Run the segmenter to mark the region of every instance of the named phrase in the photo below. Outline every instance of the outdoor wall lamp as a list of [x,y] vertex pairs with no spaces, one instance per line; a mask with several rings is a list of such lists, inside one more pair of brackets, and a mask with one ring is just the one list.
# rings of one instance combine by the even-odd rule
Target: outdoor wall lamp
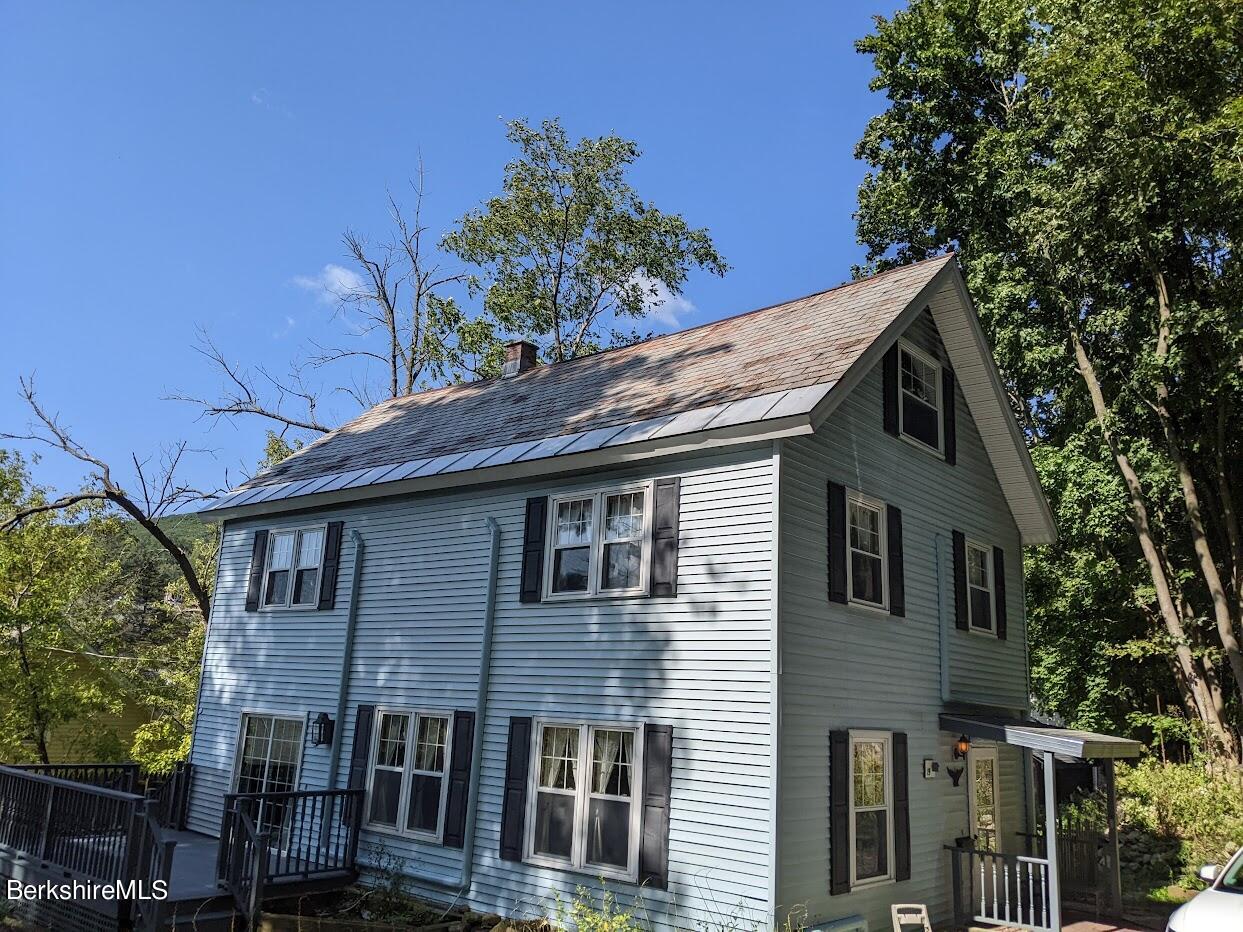
[[953,757],[957,760],[966,759],[970,750],[970,740],[965,734],[960,736],[954,744],[953,753]]
[[322,746],[331,743],[334,731],[334,722],[327,713],[321,711],[312,722],[310,733],[312,746]]

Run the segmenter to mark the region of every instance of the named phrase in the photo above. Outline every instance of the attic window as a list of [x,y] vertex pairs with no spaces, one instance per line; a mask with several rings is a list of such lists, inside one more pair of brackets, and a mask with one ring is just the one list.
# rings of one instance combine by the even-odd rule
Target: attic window
[[941,367],[934,359],[902,340],[899,344],[899,415],[900,434],[940,453],[942,447],[942,407],[940,395]]

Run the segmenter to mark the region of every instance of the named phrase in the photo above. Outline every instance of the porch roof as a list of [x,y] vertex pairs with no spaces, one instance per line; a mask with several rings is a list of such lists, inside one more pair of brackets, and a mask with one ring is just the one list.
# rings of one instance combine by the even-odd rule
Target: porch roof
[[986,714],[944,713],[940,715],[941,730],[964,734],[971,738],[998,741],[1021,747],[1082,759],[1117,758],[1131,758],[1140,756],[1141,744],[1133,740],[1091,732],[1053,726],[1028,719]]

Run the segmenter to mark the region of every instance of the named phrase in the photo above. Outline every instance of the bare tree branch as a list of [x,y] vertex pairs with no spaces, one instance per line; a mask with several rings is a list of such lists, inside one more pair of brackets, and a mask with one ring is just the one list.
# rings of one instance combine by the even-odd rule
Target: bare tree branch
[[12,530],[35,514],[67,508],[80,501],[103,500],[117,506],[147,531],[173,559],[184,577],[205,621],[210,617],[210,599],[188,555],[160,526],[158,519],[177,506],[210,496],[180,483],[173,477],[187,446],[183,443],[165,451],[160,475],[148,478],[144,463],[133,457],[141,494],[136,498],[114,480],[110,467],[104,460],[90,453],[74,439],[56,415],[49,414],[38,401],[33,377],[21,379],[21,393],[40,426],[24,434],[0,433],[0,439],[32,441],[60,450],[90,467],[89,484],[94,487],[80,493],[64,496],[51,503],[24,510],[0,525],[0,530]]
[[[256,370],[260,379],[267,383],[275,396],[273,400],[264,400],[252,374],[229,360],[205,331],[199,329],[197,350],[226,378],[226,384],[219,399],[214,401],[182,393],[168,395],[166,399],[191,403],[201,408],[201,416],[216,419],[241,415],[253,415],[273,421],[282,426],[282,432],[291,428],[326,434],[333,428],[320,420],[317,412],[318,402],[315,394],[306,388],[296,370],[286,379],[278,379],[262,366]],[[297,400],[306,411],[301,414],[290,414],[284,407],[291,398]]]

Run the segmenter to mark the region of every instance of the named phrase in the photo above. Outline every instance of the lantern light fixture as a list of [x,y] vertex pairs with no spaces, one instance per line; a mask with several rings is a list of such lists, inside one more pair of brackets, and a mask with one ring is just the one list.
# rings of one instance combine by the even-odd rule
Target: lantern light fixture
[[321,711],[312,722],[310,731],[311,743],[315,746],[323,746],[332,742],[334,731],[334,722],[327,713]]
[[957,739],[954,745],[953,754],[954,759],[959,760],[967,758],[971,746],[970,739],[964,734]]

